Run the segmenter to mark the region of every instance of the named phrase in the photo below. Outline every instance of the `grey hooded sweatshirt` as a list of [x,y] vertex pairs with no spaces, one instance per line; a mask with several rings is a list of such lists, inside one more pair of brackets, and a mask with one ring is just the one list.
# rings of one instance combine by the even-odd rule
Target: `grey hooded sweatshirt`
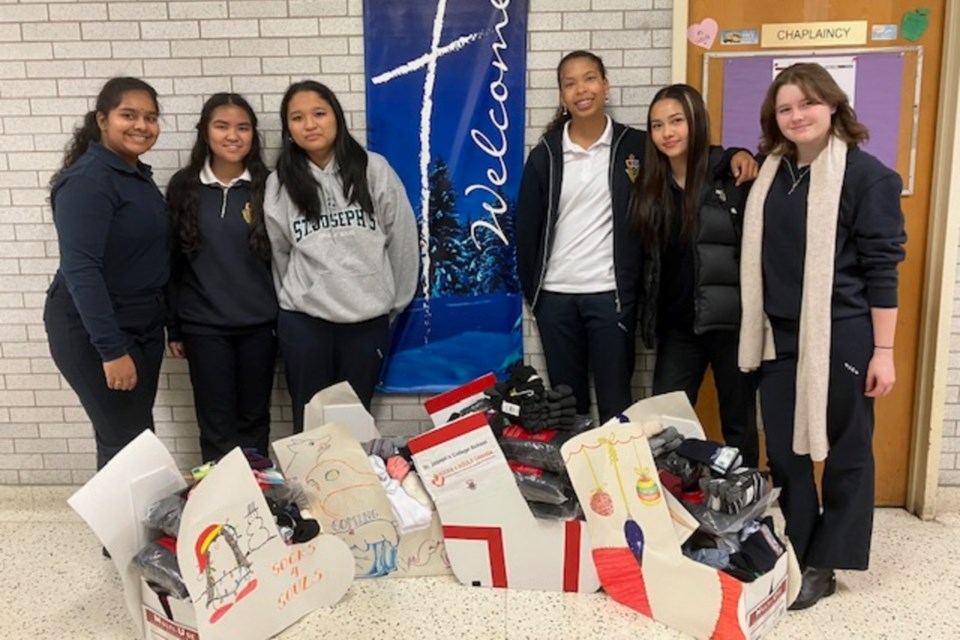
[[315,221],[307,220],[290,199],[286,188],[280,188],[276,170],[267,179],[264,207],[265,222],[272,249],[274,279],[281,309],[300,312],[335,323],[357,323],[388,314],[395,315],[404,309],[412,299],[418,279],[419,250],[415,217],[402,182],[383,156],[369,151],[367,178],[374,208],[372,215],[345,199],[338,166],[334,158],[324,170],[310,162],[309,167],[314,178],[322,187],[320,217]]

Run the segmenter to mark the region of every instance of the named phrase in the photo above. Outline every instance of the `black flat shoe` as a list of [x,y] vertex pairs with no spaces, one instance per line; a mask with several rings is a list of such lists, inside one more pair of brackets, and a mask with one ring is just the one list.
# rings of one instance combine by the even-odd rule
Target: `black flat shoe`
[[803,573],[801,589],[797,598],[787,609],[792,610],[802,610],[811,607],[822,598],[832,595],[836,589],[836,581],[833,569],[825,569],[809,567]]

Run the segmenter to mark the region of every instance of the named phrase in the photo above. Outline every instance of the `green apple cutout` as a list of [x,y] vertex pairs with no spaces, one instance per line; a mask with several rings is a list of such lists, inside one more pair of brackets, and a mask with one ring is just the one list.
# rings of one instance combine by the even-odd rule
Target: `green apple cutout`
[[901,31],[904,38],[912,42],[917,42],[927,29],[929,25],[928,16],[930,12],[930,8],[919,8],[919,9],[905,13],[902,19]]

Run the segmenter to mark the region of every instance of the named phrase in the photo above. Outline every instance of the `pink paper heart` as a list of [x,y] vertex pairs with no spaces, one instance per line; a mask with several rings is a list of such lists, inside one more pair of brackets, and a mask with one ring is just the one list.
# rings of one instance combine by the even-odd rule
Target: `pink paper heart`
[[691,25],[688,29],[688,39],[692,44],[705,49],[710,49],[714,42],[718,33],[718,24],[713,18],[706,18],[700,23]]

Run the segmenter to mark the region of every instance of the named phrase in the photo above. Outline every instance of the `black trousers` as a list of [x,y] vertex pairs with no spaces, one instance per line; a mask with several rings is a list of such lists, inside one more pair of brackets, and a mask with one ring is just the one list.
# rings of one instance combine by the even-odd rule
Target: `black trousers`
[[738,334],[733,331],[712,331],[698,336],[691,330],[671,328],[661,331],[658,336],[657,355],[653,381],[653,395],[681,390],[685,391],[692,405],[696,403],[699,390],[708,365],[712,367],[717,390],[722,432],[726,444],[739,448],[745,466],[757,467],[759,462],[759,442],[756,420],[756,376],[740,372],[738,365]]
[[803,567],[866,570],[869,561],[874,503],[874,462],[872,444],[874,421],[874,401],[864,395],[867,368],[873,353],[873,331],[869,315],[833,321],[832,325],[827,418],[829,453],[825,461],[822,480],[822,510],[815,485],[813,464],[810,457],[797,455],[792,450],[797,365],[796,328],[774,325],[778,359],[762,364],[760,371],[760,395],[768,456],[773,482],[782,489],[779,500],[786,522],[786,532]]
[[589,294],[566,294],[542,291],[534,311],[545,355],[551,386],[565,384],[572,388],[577,402],[577,413],[586,414],[590,411],[588,367],[592,368],[600,421],[605,422],[625,410],[632,404],[631,383],[635,362],[635,336],[637,317],[635,305],[617,312],[615,292]]
[[235,447],[254,448],[263,455],[269,455],[270,409],[277,353],[276,331],[272,325],[240,333],[226,334],[199,334],[184,332],[183,340],[188,362],[200,435],[201,452],[205,461],[217,460]]
[[117,324],[130,338],[129,354],[135,363],[137,374],[137,386],[131,391],[112,390],[107,386],[101,357],[91,343],[90,335],[84,327],[72,299],[63,282],[57,278],[48,290],[44,311],[44,322],[52,357],[59,370],[76,393],[94,428],[97,448],[97,469],[102,468],[117,453],[145,429],[154,429],[152,410],[156,394],[164,347],[164,324],[165,306],[160,293],[126,297],[113,300]]
[[389,319],[386,315],[358,323],[345,324],[333,323],[301,313],[280,309],[277,332],[293,407],[295,433],[302,432],[304,407],[319,390],[342,381],[349,382],[365,407],[369,410],[376,386],[379,382],[381,371],[389,340]]

